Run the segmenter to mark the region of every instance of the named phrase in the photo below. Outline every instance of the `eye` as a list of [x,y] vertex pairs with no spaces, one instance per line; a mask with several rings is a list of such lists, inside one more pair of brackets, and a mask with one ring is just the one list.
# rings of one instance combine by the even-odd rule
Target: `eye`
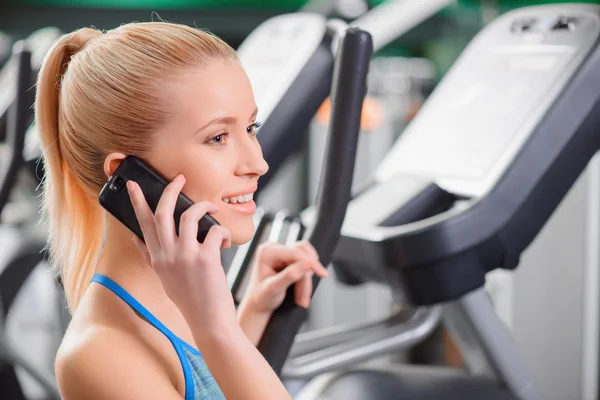
[[247,127],[247,132],[251,134],[255,134],[257,133],[256,130],[262,126],[262,122],[258,121]]
[[217,135],[208,140],[207,143],[220,145],[218,144],[223,144],[226,142],[226,138],[228,135],[228,133],[223,133],[218,135]]

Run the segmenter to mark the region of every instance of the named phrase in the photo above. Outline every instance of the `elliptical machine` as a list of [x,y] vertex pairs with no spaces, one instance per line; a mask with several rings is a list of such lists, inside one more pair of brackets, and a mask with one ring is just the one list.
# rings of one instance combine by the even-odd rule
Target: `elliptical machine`
[[[274,16],[256,28],[244,41],[238,49],[239,58],[252,84],[259,109],[258,119],[263,121],[258,139],[261,145],[263,156],[269,165],[269,170],[260,180],[257,195],[269,184],[286,159],[300,150],[310,123],[319,108],[330,93],[334,63],[339,38],[349,26],[345,22],[335,19],[328,20],[324,15],[307,12],[299,12]],[[379,5],[354,21],[350,25],[370,32],[373,38],[375,51],[380,49],[455,1],[451,0],[431,0],[420,2],[398,0]]]
[[[245,293],[254,251],[260,243],[267,241],[288,244],[294,243],[304,236],[306,230],[298,216],[285,210],[271,212],[260,193],[275,180],[285,161],[300,151],[307,137],[307,132],[316,112],[330,93],[335,57],[339,40],[348,26],[345,22],[312,12],[298,12],[273,17],[259,26],[244,40],[237,52],[252,84],[259,109],[258,119],[263,121],[258,138],[265,159],[269,165],[269,171],[260,179],[257,193],[259,208],[255,215],[256,231],[252,241],[235,249],[235,253],[225,255],[231,258],[228,271],[228,280],[235,299],[239,302]],[[378,50],[429,18],[440,10],[452,4],[455,0],[429,0],[425,2],[400,0],[379,5],[354,21],[352,25],[374,33],[373,37],[376,42],[374,49]]]
[[[332,399],[543,399],[525,367],[509,332],[499,319],[484,288],[486,273],[496,269],[516,269],[521,255],[541,229],[600,146],[597,130],[600,125],[600,83],[597,72],[600,67],[600,6],[571,4],[529,7],[507,13],[482,30],[470,44],[389,153],[369,185],[353,197],[347,211],[339,243],[334,245],[333,265],[337,276],[349,285],[372,281],[386,284],[403,293],[409,302],[427,312],[442,312],[444,322],[462,351],[468,371],[429,367],[395,366],[380,369],[350,368],[354,364],[394,348],[408,340],[418,327],[403,332],[372,326],[367,338],[364,331],[346,332],[343,339],[288,360],[295,337],[305,317],[305,312],[294,305],[291,297],[274,314],[258,347],[278,373],[317,374],[333,371],[310,382],[296,398],[306,400],[326,397]],[[309,227],[315,213],[311,208],[303,214],[303,222]]]

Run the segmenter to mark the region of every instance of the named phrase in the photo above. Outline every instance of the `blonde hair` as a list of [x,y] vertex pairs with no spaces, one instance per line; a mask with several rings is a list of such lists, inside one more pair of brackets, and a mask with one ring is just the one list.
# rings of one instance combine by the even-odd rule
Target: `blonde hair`
[[172,113],[163,88],[181,72],[204,65],[211,60],[237,60],[235,51],[223,41],[209,33],[182,25],[160,22],[127,24],[105,33],[95,29],[84,28],[63,36],[46,55],[38,77],[35,107],[36,123],[41,137],[45,175],[42,210],[49,223],[50,231],[49,240],[50,260],[62,279],[69,309],[72,313],[77,307],[94,274],[106,227],[106,214],[97,201],[98,194],[106,180],[103,166],[106,156],[112,152],[122,152],[140,157],[149,155],[152,133],[165,124]]

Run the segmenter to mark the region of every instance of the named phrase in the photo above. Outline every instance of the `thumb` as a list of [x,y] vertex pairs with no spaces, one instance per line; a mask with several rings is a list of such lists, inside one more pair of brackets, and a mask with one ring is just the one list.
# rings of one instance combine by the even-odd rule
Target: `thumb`
[[152,266],[150,254],[146,245],[143,241],[136,236],[132,234],[131,239],[132,241],[138,249],[142,255],[144,259],[148,264],[148,265]]

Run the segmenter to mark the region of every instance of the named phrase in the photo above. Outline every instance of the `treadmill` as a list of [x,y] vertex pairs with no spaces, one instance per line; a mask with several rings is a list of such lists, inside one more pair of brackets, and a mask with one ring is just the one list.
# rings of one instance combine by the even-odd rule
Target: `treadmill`
[[[339,242],[335,243],[332,261],[337,277],[351,286],[374,281],[391,286],[424,314],[440,311],[445,325],[462,351],[467,370],[436,367],[394,366],[383,368],[351,367],[356,363],[393,347],[393,341],[406,341],[423,326],[419,323],[401,332],[384,329],[358,334],[346,333],[346,342],[287,359],[296,335],[307,314],[288,300],[274,313],[258,347],[278,374],[321,374],[302,389],[296,400],[320,399],[487,399],[544,399],[532,379],[507,328],[501,322],[484,287],[487,272],[497,269],[517,269],[521,254],[535,238],[600,147],[600,47],[600,6],[572,4],[527,7],[506,13],[484,28],[470,43],[378,168],[370,184],[358,192],[348,206]],[[310,227],[316,212],[309,208],[302,216],[304,223]],[[315,290],[320,279],[314,278]]]

